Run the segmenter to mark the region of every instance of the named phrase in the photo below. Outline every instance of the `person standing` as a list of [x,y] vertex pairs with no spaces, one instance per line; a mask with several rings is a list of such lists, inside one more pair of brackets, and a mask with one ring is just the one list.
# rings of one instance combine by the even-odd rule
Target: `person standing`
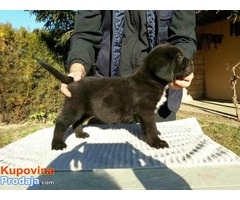
[[[94,70],[94,75],[101,77],[110,77],[125,76],[131,73],[137,67],[141,66],[143,59],[156,45],[161,44],[168,43],[178,47],[187,58],[192,58],[196,50],[196,42],[195,27],[196,25],[195,12],[190,10],[176,10],[172,11],[166,10],[146,10],[111,10],[102,11],[94,10],[89,11],[77,11],[76,15],[74,31],[71,37],[71,42],[67,62],[67,67],[69,70],[69,76],[73,77],[75,81],[79,81],[92,71]],[[168,121],[176,119],[176,113],[179,109],[182,97],[182,88],[187,88],[191,83],[194,73],[182,80],[177,80],[171,84],[167,92],[167,102],[161,106],[158,112],[157,121]],[[71,98],[71,93],[67,90],[67,85],[62,84],[61,89],[62,93]]]

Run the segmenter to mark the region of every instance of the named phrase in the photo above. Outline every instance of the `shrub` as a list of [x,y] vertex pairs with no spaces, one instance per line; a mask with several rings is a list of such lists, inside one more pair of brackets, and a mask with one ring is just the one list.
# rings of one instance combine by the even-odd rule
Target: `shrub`
[[38,64],[34,58],[37,57],[42,59],[52,64],[60,70],[63,70],[63,63],[56,62],[56,59],[53,53],[51,53],[47,46],[40,36],[41,31],[30,32],[23,28],[15,31],[10,24],[0,24],[0,100],[0,122],[9,123],[15,123],[25,121],[31,116],[37,113],[44,113],[44,118],[47,120],[54,120],[54,117],[61,106],[63,96],[60,92],[60,82],[38,65]]

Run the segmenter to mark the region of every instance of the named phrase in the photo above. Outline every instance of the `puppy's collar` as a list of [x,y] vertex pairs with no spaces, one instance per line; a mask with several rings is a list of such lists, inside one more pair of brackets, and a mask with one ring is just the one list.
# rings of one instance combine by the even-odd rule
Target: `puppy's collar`
[[157,74],[151,73],[152,78],[156,81],[165,86],[170,82],[168,81],[167,81],[158,77],[158,76],[155,75]]

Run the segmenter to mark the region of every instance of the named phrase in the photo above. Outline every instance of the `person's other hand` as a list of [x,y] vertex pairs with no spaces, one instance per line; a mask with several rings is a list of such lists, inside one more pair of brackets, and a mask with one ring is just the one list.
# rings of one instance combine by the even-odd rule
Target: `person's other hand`
[[194,75],[192,72],[191,74],[183,79],[179,80],[175,80],[175,81],[169,84],[170,88],[175,89],[182,89],[190,86],[191,83],[194,77]]
[[[79,63],[74,63],[70,68],[70,73],[67,75],[73,77],[75,82],[78,81],[80,81],[86,74],[86,73],[85,69],[83,65]],[[67,87],[68,85],[64,83],[62,83],[61,86],[61,92],[66,96],[70,98],[71,97],[71,93],[68,89]]]

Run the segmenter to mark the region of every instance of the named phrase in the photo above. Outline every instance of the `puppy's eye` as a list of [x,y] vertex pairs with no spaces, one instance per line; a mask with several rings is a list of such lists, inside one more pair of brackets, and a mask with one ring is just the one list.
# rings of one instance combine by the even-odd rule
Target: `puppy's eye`
[[182,63],[184,57],[180,55],[179,55],[177,59],[179,63]]

